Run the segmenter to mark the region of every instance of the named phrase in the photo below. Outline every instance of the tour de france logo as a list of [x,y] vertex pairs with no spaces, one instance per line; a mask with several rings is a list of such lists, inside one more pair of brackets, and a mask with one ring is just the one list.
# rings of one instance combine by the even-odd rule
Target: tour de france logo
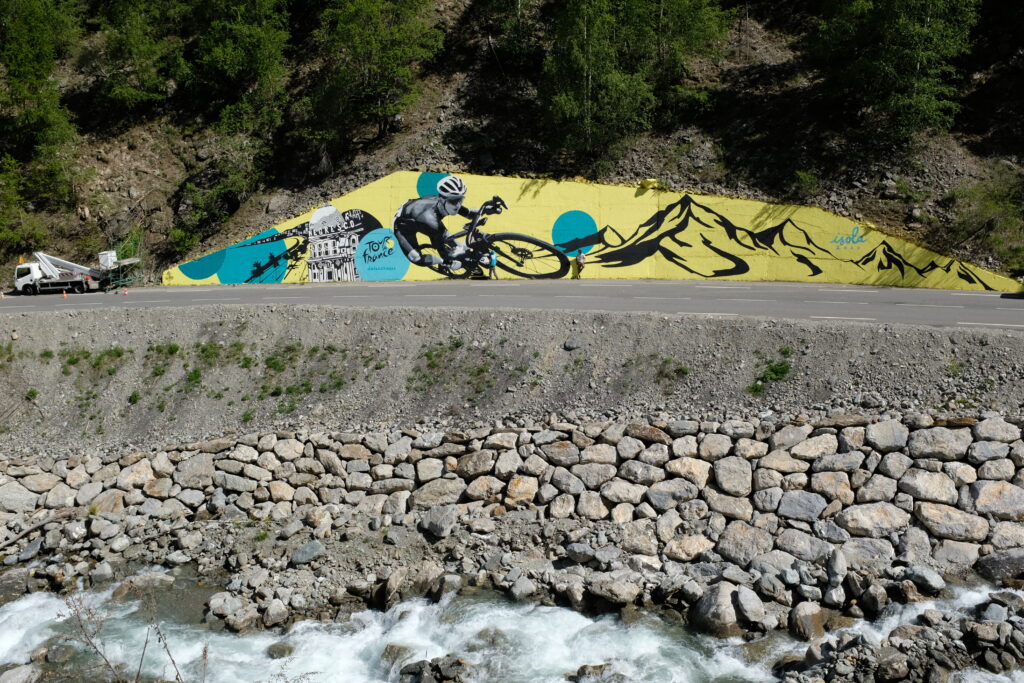
[[380,281],[401,280],[405,275],[409,267],[410,263],[399,247],[393,231],[385,228],[381,228],[372,231],[363,236],[360,240],[356,250],[355,261],[356,270],[361,280],[368,281]]

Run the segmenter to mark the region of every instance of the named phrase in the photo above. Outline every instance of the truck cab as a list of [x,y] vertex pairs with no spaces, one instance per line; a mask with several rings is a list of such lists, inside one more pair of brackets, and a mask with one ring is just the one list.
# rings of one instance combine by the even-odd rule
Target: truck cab
[[38,292],[37,284],[43,277],[41,270],[38,263],[32,262],[17,265],[15,273],[15,290],[23,294],[34,294]]

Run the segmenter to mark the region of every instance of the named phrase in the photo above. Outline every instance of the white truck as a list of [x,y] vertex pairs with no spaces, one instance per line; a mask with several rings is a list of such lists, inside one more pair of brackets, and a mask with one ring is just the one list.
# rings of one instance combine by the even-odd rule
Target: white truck
[[138,263],[138,257],[118,260],[115,251],[104,251],[99,254],[100,268],[87,267],[40,252],[34,252],[35,261],[18,264],[15,270],[15,290],[22,294],[32,295],[44,292],[83,292],[105,288],[125,271],[126,267]]

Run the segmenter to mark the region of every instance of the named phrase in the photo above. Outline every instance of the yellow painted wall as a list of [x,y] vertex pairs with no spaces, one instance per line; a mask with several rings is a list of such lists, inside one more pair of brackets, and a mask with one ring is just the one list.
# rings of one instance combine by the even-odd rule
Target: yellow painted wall
[[[468,187],[465,205],[474,209],[495,195],[502,197],[510,209],[488,219],[487,232],[519,232],[565,246],[567,235],[574,237],[600,231],[602,239],[587,248],[586,278],[706,279],[809,282],[1009,291],[1024,290],[1018,282],[932,252],[879,231],[873,227],[814,208],[578,182],[461,175]],[[313,210],[260,233],[260,240],[291,230],[294,236],[254,246],[236,245],[164,272],[163,281],[166,285],[205,284],[212,282],[299,282],[309,280],[310,254],[301,234],[313,215]],[[352,229],[390,228],[395,213],[406,200],[431,193],[440,175],[400,171],[329,202],[331,206],[355,221]],[[398,252],[381,262],[402,266],[389,277],[379,278],[365,269],[363,279],[388,279],[421,280],[441,279],[439,274],[406,262],[392,242],[384,242]],[[466,220],[454,215],[445,221],[450,233],[459,230]],[[359,249],[367,248],[360,238]]]

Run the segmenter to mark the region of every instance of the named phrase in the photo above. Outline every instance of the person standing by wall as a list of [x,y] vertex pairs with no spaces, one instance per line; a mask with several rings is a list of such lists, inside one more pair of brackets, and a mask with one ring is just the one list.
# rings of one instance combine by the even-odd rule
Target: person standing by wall
[[571,279],[581,279],[582,272],[586,263],[586,258],[585,253],[581,250],[579,250],[574,260],[574,271]]
[[489,254],[489,279],[498,279],[497,271],[496,270],[498,262],[498,256],[492,247]]

